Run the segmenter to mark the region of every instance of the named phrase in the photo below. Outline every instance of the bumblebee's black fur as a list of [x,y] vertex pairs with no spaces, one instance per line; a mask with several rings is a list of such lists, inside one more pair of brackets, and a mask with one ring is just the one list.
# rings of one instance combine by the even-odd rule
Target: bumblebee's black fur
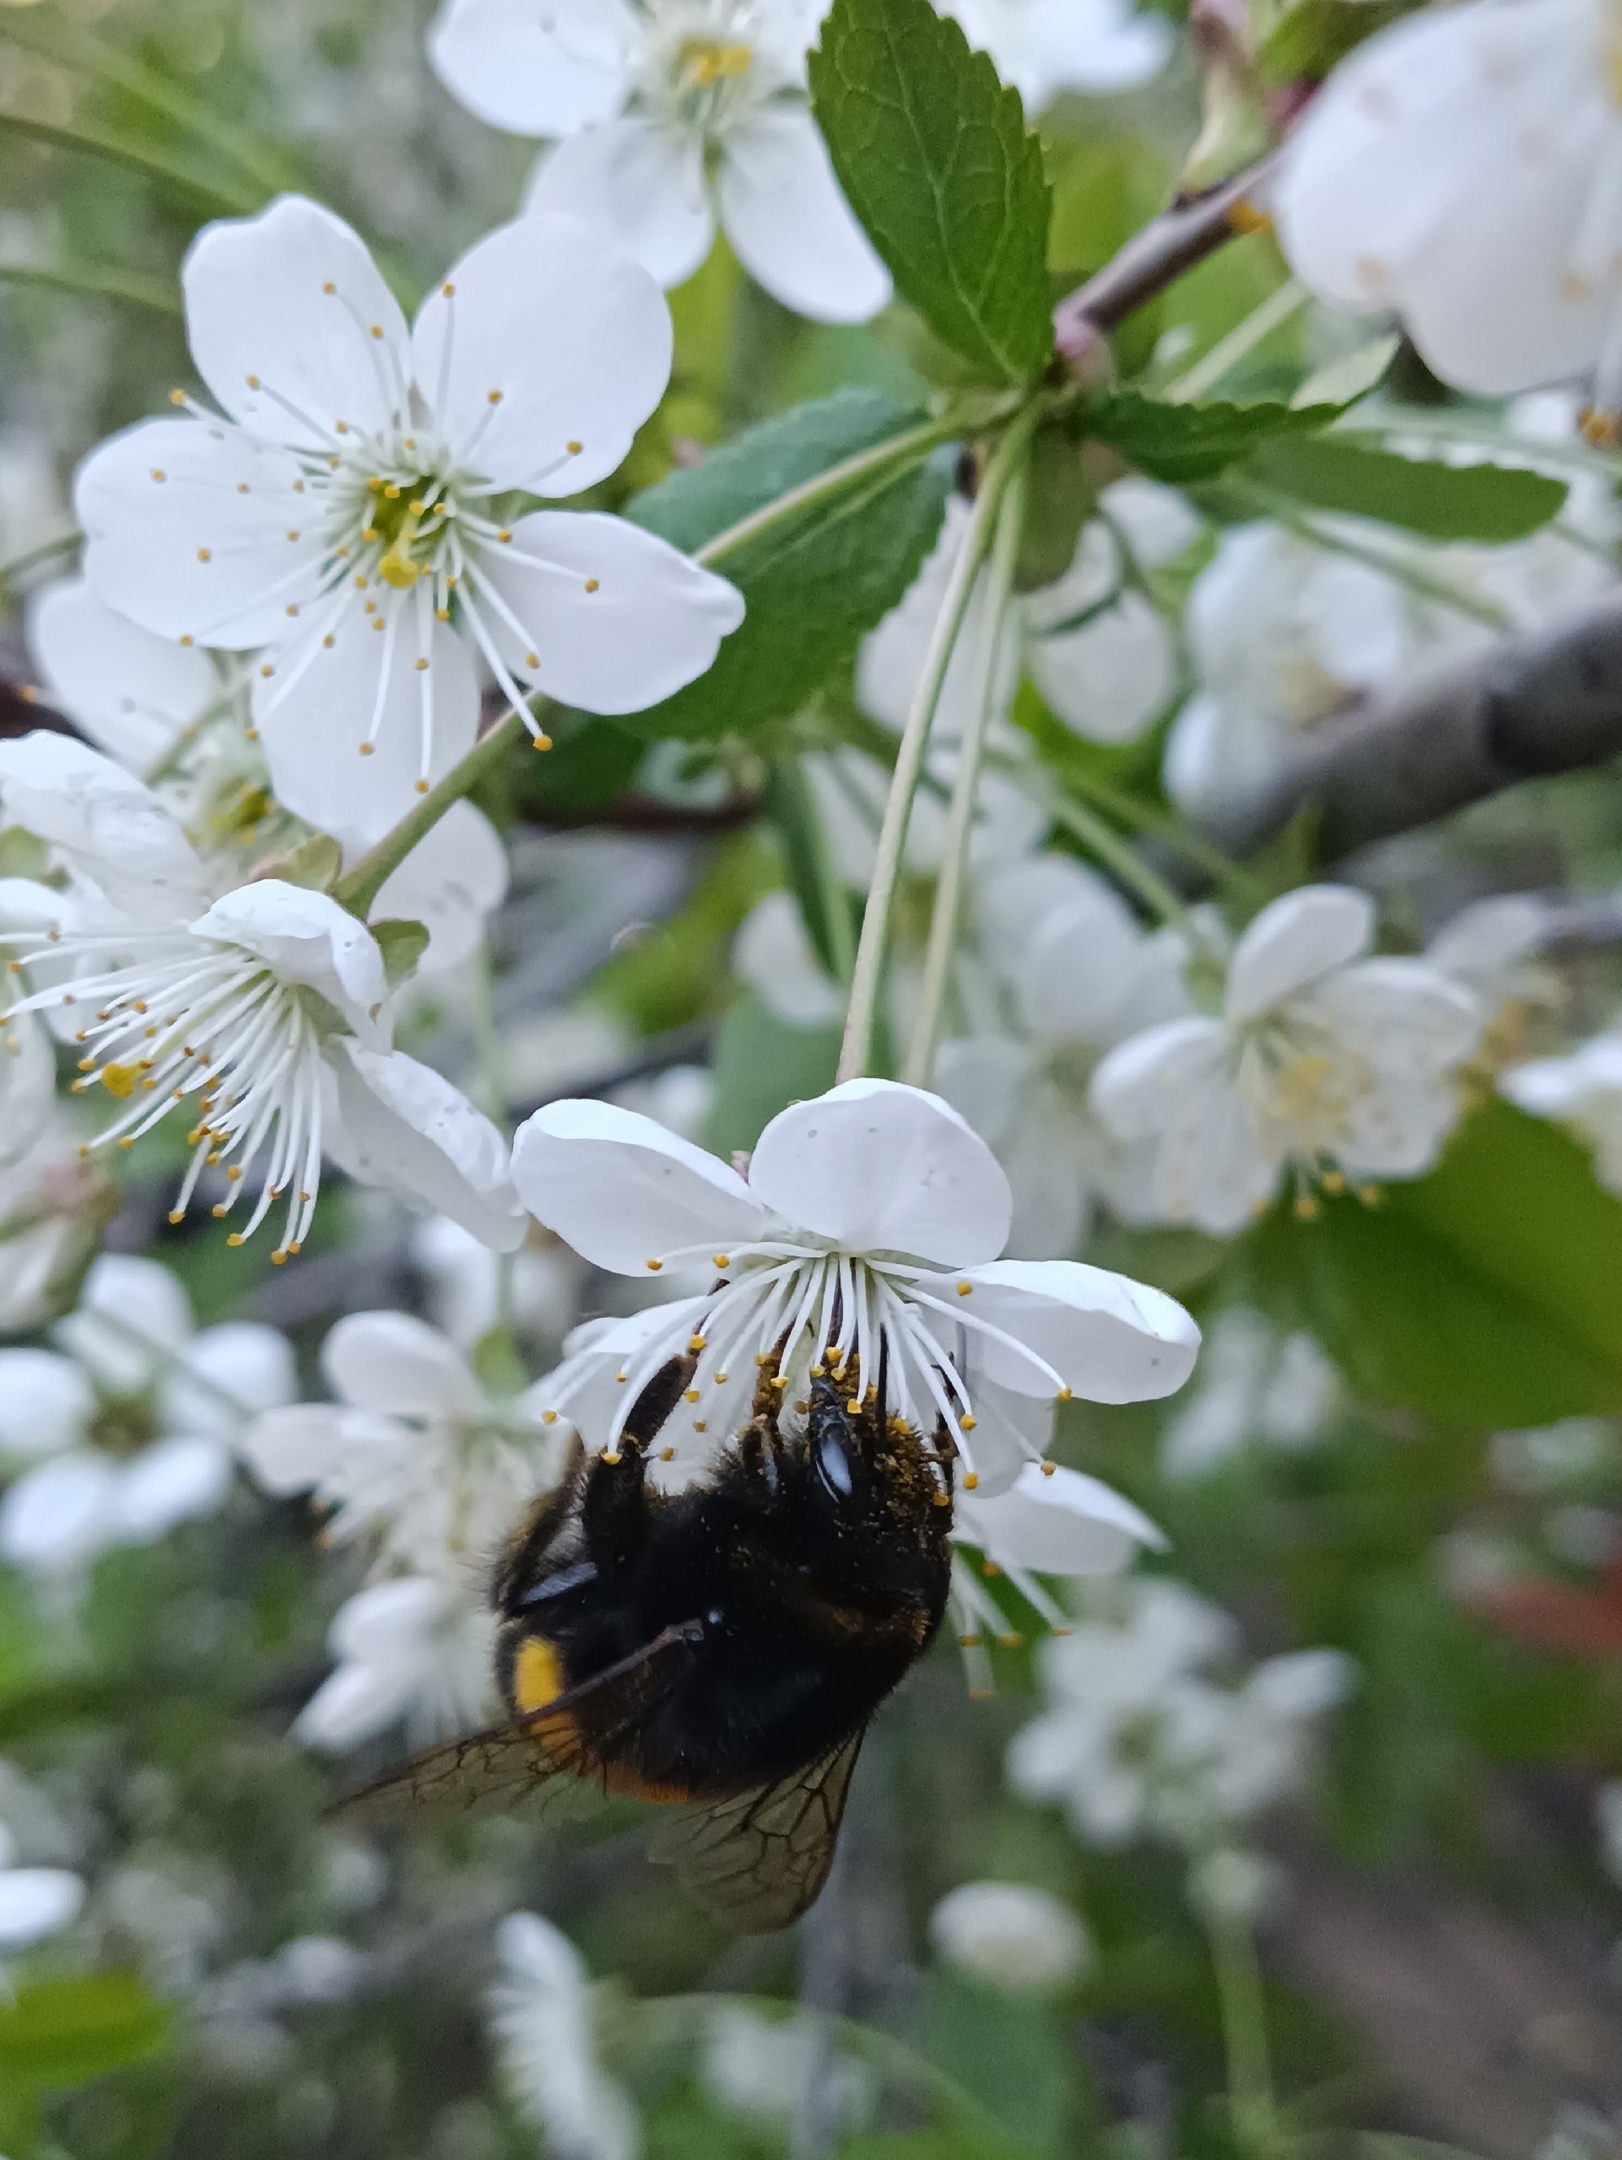
[[[763,1369],[753,1417],[703,1484],[669,1496],[646,1480],[647,1449],[691,1378],[691,1361],[672,1360],[635,1405],[617,1458],[577,1454],[569,1473],[514,1539],[497,1570],[492,1597],[501,1622],[498,1666],[513,1717],[525,1714],[517,1682],[526,1641],[555,1653],[562,1688],[572,1691],[628,1660],[629,1681],[585,1692],[571,1714],[583,1755],[664,1798],[732,1796],[794,1775],[858,1733],[932,1641],[946,1608],[950,1570],[951,1495],[916,1431],[886,1414],[881,1384],[852,1412],[853,1369],[810,1381],[803,1435],[784,1435],[778,1413],[784,1382]],[[636,1655],[673,1632],[664,1650],[639,1674]]]

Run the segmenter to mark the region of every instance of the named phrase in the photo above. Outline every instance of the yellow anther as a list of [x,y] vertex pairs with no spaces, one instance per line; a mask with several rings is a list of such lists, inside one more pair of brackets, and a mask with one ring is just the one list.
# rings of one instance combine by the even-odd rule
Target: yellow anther
[[718,1386],[724,1385],[728,1382],[729,1375],[724,1372],[717,1372],[714,1376],[714,1384]]
[[974,1649],[982,1646],[983,1638],[978,1634],[965,1634],[959,1636],[958,1641],[960,1647],[964,1649]]
[[446,281],[442,286],[441,290],[443,296],[449,298],[454,296],[456,288],[453,282]]
[[245,1241],[242,1233],[234,1232],[229,1234],[226,1241],[228,1246],[234,1249],[241,1247]]
[[658,1272],[662,1270],[663,1260],[656,1258],[648,1258],[645,1264],[649,1272]]
[[684,1391],[684,1399],[695,1404],[701,1400],[701,1394],[697,1387]]
[[167,477],[166,472],[161,469],[154,468],[151,472],[151,477],[154,482],[161,483],[165,481]]
[[973,1284],[966,1280],[960,1280],[956,1286],[957,1293],[961,1298],[972,1294]]
[[600,588],[600,580],[590,577],[585,583],[585,589],[588,594],[595,594]]
[[133,1092],[139,1075],[138,1068],[132,1065],[114,1062],[107,1064],[102,1068],[99,1076],[104,1086],[118,1099],[127,1099]]
[[205,547],[197,549],[197,558],[201,563],[208,564],[212,559],[211,550]]
[[570,440],[566,446],[568,454],[572,456],[581,454],[583,450],[583,443],[578,440]]
[[176,1226],[184,1221],[184,1213],[180,1210],[170,1210],[167,1219],[171,1226]]
[[1050,1477],[1055,1474],[1056,1466],[1053,1462],[1044,1459],[1041,1464],[1041,1474],[1046,1477]]
[[558,1421],[558,1413],[553,1408],[542,1411],[542,1423],[547,1424],[552,1424]]
[[972,1414],[966,1414],[960,1420],[960,1429],[966,1433],[976,1429],[978,1421]]
[[1320,1212],[1319,1203],[1315,1195],[1308,1193],[1301,1193],[1295,1199],[1293,1211],[1297,1219],[1305,1222],[1314,1220]]
[[617,1451],[604,1451],[600,1458],[604,1465],[611,1467],[618,1466],[622,1459],[621,1454]]
[[414,663],[416,671],[421,672],[427,671],[429,667],[429,662],[427,658],[423,657],[419,657]]
[[667,1462],[672,1461],[675,1456],[675,1451],[673,1447],[665,1447],[660,1452],[660,1460]]
[[971,1471],[965,1474],[963,1481],[965,1490],[972,1491],[978,1489],[979,1481],[978,1474]]
[[486,394],[488,403],[493,406],[499,405],[503,400],[504,393],[497,389],[493,389]]

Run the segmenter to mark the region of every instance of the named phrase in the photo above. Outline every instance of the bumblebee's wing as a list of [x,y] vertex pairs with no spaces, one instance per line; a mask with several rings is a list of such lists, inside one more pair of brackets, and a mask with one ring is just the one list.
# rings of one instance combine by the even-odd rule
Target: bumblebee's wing
[[687,1811],[655,1833],[649,1857],[675,1867],[685,1889],[739,1932],[767,1932],[785,1927],[813,1904],[828,1878],[853,1771],[866,1730],[861,1728],[837,1748],[793,1776],[736,1797]]
[[[646,1718],[652,1703],[672,1681],[680,1647],[693,1641],[694,1629],[678,1625],[523,1719],[459,1738],[418,1754],[389,1774],[335,1802],[330,1813],[349,1820],[374,1820],[424,1813],[446,1822],[508,1811],[537,1794],[546,1794],[548,1811],[565,1815],[603,1795],[602,1763]],[[589,1749],[573,1717],[575,1708],[588,1701],[594,1706]]]

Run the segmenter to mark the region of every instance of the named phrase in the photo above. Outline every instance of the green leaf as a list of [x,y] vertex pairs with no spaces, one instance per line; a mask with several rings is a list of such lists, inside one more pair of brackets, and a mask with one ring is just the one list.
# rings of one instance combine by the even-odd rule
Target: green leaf
[[706,1141],[716,1152],[728,1157],[734,1150],[752,1148],[767,1123],[790,1103],[820,1094],[833,1084],[842,1034],[837,1026],[809,1029],[794,1027],[779,1019],[751,992],[730,1007],[717,1032],[714,1057],[715,1099]]
[[1337,63],[1375,31],[1400,18],[1407,10],[1402,0],[1303,0],[1282,16],[1261,46],[1260,67],[1264,82],[1272,87],[1323,79]]
[[61,2088],[153,2058],[165,2051],[171,2032],[170,2012],[147,1993],[135,1973],[110,1971],[80,1979],[43,1982],[21,1989],[11,2001],[0,2001],[0,2087],[12,2083],[39,2088]]
[[1027,131],[1018,94],[1000,83],[990,58],[971,49],[960,26],[925,0],[836,0],[808,62],[813,105],[844,191],[903,294],[949,347],[972,363],[1014,383],[1034,377],[1051,356],[1053,336],[1046,263],[1050,202],[1039,141]]
[[[749,612],[706,675],[630,723],[645,733],[703,738],[748,731],[795,712],[909,587],[938,533],[950,484],[950,453],[937,450],[928,424],[876,391],[852,390],[806,405],[747,431],[692,470],[680,472],[630,500],[628,517],[690,553],[751,520],[734,545],[707,552],[705,560],[741,590]],[[848,464],[849,481],[770,520],[760,514],[789,493]]]
[[1337,416],[1340,408],[1331,404],[1296,408],[1272,399],[1253,403],[1173,402],[1124,389],[1090,398],[1080,421],[1088,434],[1109,445],[1145,474],[1179,485],[1211,478],[1253,452],[1265,440],[1318,432]]
[[1260,445],[1248,465],[1253,476],[1315,509],[1374,518],[1435,540],[1503,543],[1524,538],[1549,522],[1563,508],[1568,492],[1567,483],[1538,472],[1483,463],[1459,465],[1392,452],[1373,434],[1341,432],[1309,439],[1273,438]]
[[1299,1223],[1280,1211],[1257,1231],[1252,1249],[1278,1301],[1310,1324],[1362,1393],[1456,1425],[1533,1426],[1576,1414],[1610,1414],[1622,1410],[1622,1308],[1614,1289],[1622,1274],[1622,1204],[1598,1185],[1585,1152],[1561,1130],[1494,1100],[1462,1125],[1436,1171],[1424,1179],[1391,1184],[1372,1211],[1350,1198],[1326,1201],[1319,1220]]
[[309,835],[285,856],[275,868],[275,875],[288,884],[325,893],[332,891],[342,873],[342,846],[332,835],[317,832]]

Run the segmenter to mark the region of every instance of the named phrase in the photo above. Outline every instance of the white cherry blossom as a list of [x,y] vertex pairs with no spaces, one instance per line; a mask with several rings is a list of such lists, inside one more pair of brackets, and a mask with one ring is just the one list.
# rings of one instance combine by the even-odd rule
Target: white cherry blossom
[[534,1391],[511,1402],[491,1401],[460,1349],[425,1322],[398,1311],[347,1315],[328,1334],[322,1353],[323,1370],[336,1402],[270,1408],[237,1435],[237,1449],[262,1488],[279,1495],[306,1492],[328,1514],[324,1535],[337,1544],[363,1539],[410,1573],[448,1575],[458,1561],[480,1564],[501,1544],[529,1502],[562,1474],[564,1432],[544,1425]]
[[[1141,571],[1173,561],[1197,539],[1200,523],[1180,496],[1154,482],[1129,477],[1102,490],[1098,516],[1084,525],[1072,565],[1058,582],[1016,600],[1010,608],[993,686],[993,723],[1005,723],[1022,670],[1028,670],[1054,713],[1073,733],[1111,745],[1133,740],[1166,708],[1177,688],[1176,642],[1170,626],[1140,588]],[[955,563],[969,534],[970,506],[956,496],[949,502],[940,538],[906,596],[863,642],[858,659],[857,696],[866,711],[898,732],[904,723]],[[989,594],[985,573],[975,587],[941,695],[931,740],[948,746],[960,740],[968,723]]]
[[1161,1470],[1168,1480],[1192,1480],[1210,1473],[1254,1441],[1294,1453],[1311,1447],[1338,1406],[1341,1390],[1339,1375],[1315,1340],[1303,1331],[1285,1333],[1255,1308],[1233,1305],[1217,1315],[1206,1332],[1199,1385],[1169,1418],[1162,1435]]
[[636,2160],[642,2147],[636,2115],[628,2094],[605,2074],[598,2059],[587,1970],[572,1943],[554,1925],[532,1912],[513,1912],[501,1922],[495,1938],[500,1977],[490,1996],[490,2015],[506,2085],[527,2116],[545,2132],[548,2149],[564,2160]]
[[1418,1176],[1433,1165],[1462,1108],[1457,1075],[1480,1039],[1484,1016],[1471,995],[1420,959],[1367,957],[1376,924],[1369,897],[1344,886],[1308,886],[1287,894],[1260,913],[1234,948],[1221,1015],[1194,1015],[1153,1028],[1110,1051],[1093,1077],[1093,1106],[1118,1138],[1152,1150],[1141,1198],[1146,1219],[1190,1223],[1218,1235],[1230,1234],[1270,1203],[1286,1170],[1297,1185],[1297,1206],[1307,1214],[1317,1205],[1309,1187]]
[[518,134],[558,139],[538,164],[527,199],[532,213],[566,212],[594,220],[614,244],[670,287],[696,272],[710,252],[718,222],[744,268],[782,304],[806,316],[833,322],[864,322],[888,302],[891,281],[844,200],[805,95],[805,57],[822,11],[820,0],[551,0],[542,14],[520,0],[447,0],[430,35],[430,58],[448,89],[485,121]]
[[16,1954],[70,1926],[83,1908],[86,1887],[79,1875],[61,1868],[15,1866],[16,1844],[9,1830],[0,1824],[0,1957]]
[[1347,1694],[1352,1676],[1349,1661],[1338,1652],[1310,1649],[1266,1660],[1236,1686],[1221,1685],[1209,1668],[1231,1663],[1239,1643],[1230,1617],[1175,1582],[1155,1577],[1106,1586],[1092,1618],[1038,1648],[1038,1673],[1047,1708],[1015,1737],[1008,1754],[1008,1781],[1022,1796],[1060,1801],[1078,1835],[1090,1844],[1112,1849],[1149,1833],[1198,1853],[1290,1794],[1303,1779],[1317,1722]]
[[1097,1200],[1109,1200],[1130,1173],[1119,1145],[1093,1110],[1088,1090],[1092,1074],[1106,1050],[1145,1028],[1188,1011],[1186,938],[1169,930],[1145,931],[1112,888],[1073,858],[1049,853],[984,877],[977,899],[981,951],[1002,997],[1002,1023],[944,1041],[936,1059],[936,1087],[995,1150],[1009,1177],[1016,1205],[1009,1249],[1031,1259],[1073,1255],[1087,1234]]
[[293,1735],[306,1747],[328,1754],[344,1754],[400,1723],[411,1745],[420,1747],[486,1723],[492,1708],[494,1623],[476,1582],[414,1575],[393,1577],[361,1591],[339,1608],[328,1637],[335,1668],[295,1721]]
[[1617,17],[1608,0],[1475,0],[1471,5],[1428,11],[1376,33],[1336,69],[1295,130],[1274,199],[1280,240],[1294,272],[1319,294],[1342,305],[1395,311],[1436,374],[1472,394],[1500,395],[1549,383],[1592,382],[1594,404],[1608,411],[1622,404],[1622,297],[1617,248],[1622,179],[1622,108],[1616,96]]
[[57,1326],[58,1349],[0,1349],[0,1460],[17,1472],[0,1500],[0,1558],[39,1577],[74,1581],[99,1553],[115,1546],[151,1544],[180,1524],[218,1511],[231,1488],[231,1439],[256,1410],[291,1400],[296,1382],[291,1347],[276,1330],[250,1322],[227,1322],[197,1332],[185,1290],[171,1271],[145,1258],[104,1253],[89,1269],[77,1309]]
[[9,881],[0,901],[13,972],[47,978],[18,1008],[47,1010],[80,1049],[79,1092],[100,1086],[122,1109],[86,1149],[131,1145],[183,1105],[193,1119],[190,1162],[173,1215],[181,1218],[206,1170],[221,1170],[226,1190],[213,1212],[226,1218],[257,1180],[257,1192],[234,1244],[254,1233],[280,1201],[286,1204],[278,1259],[299,1250],[316,1206],[324,1147],[338,1149],[356,1171],[458,1220],[494,1245],[514,1247],[524,1234],[500,1135],[446,1080],[391,1047],[392,1019],[382,951],[367,928],[326,895],[268,877],[212,899],[203,867],[178,824],[143,784],[83,745],[43,732],[0,746],[0,793],[12,820],[47,841],[87,889],[77,900],[48,886]]
[[431,291],[411,327],[357,234],[305,198],[283,196],[254,218],[205,227],[181,272],[192,357],[222,414],[175,393],[183,413],[137,424],[91,453],[75,487],[91,588],[133,622],[183,645],[255,653],[253,707],[279,801],[313,823],[383,832],[474,743],[481,664],[541,741],[525,699],[536,689],[594,712],[628,713],[656,702],[703,672],[744,611],[738,593],[650,534],[603,513],[533,510],[503,518],[504,496],[569,497],[612,474],[666,388],[672,348],[668,308],[652,279],[575,218],[527,219],[485,236]]
[[140,777],[173,754],[186,736],[215,716],[245,719],[248,682],[244,673],[233,679],[212,653],[142,628],[107,605],[80,575],[47,584],[32,598],[27,617],[28,643],[46,699],[104,753]]
[[1499,1075],[1498,1090],[1511,1102],[1531,1114],[1562,1124],[1593,1151],[1595,1175],[1609,1190],[1622,1194],[1622,1023],[1616,1023],[1564,1055],[1526,1061]]
[[590,1447],[613,1450],[642,1387],[674,1357],[693,1360],[688,1390],[658,1438],[681,1464],[706,1461],[747,1418],[764,1363],[779,1362],[775,1385],[791,1413],[809,1367],[849,1378],[925,1432],[941,1427],[963,1460],[966,1488],[1003,1489],[1042,1445],[1022,1429],[1026,1411],[1073,1394],[1108,1402],[1159,1398],[1179,1388],[1191,1368],[1199,1333],[1183,1309],[1154,1289],[1079,1263],[1000,1261],[1012,1209],[1007,1181],[990,1150],[938,1096],[886,1081],[858,1079],[780,1113],[763,1131],[744,1179],[736,1170],[636,1115],[591,1101],[553,1103],[528,1120],[515,1141],[514,1181],[537,1217],[599,1268],[643,1278],[688,1261],[713,1269],[713,1288],[595,1328],[555,1376],[551,1407],[568,1411]]
[[1066,1987],[1082,1976],[1092,1962],[1093,1950],[1086,1928],[1071,1907],[1034,1886],[988,1881],[961,1884],[937,1903],[928,1921],[928,1934],[936,1953],[974,1982],[1013,1993],[1042,1993]]
[[1171,25],[1160,15],[1135,12],[1126,0],[935,0],[940,12],[956,16],[973,44],[991,55],[1001,79],[1018,89],[1028,115],[1035,117],[1063,92],[1116,92],[1141,84],[1160,71],[1173,46]]

